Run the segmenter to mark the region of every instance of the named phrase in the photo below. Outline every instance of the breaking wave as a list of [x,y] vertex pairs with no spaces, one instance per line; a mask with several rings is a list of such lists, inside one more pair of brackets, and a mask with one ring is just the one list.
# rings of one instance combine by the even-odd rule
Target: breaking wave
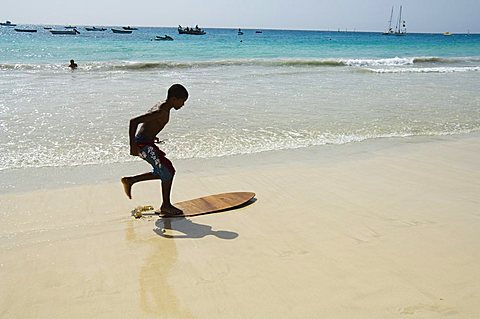
[[[480,63],[480,57],[454,57],[450,58],[436,57],[394,57],[392,58],[370,58],[366,59],[360,58],[338,58],[312,59],[308,58],[300,59],[234,59],[199,61],[146,61],[132,62],[128,61],[112,62],[92,62],[80,63],[78,71],[82,72],[86,71],[91,72],[128,72],[158,70],[168,70],[202,68],[229,67],[253,66],[274,67],[362,67],[395,67],[419,65],[423,66],[434,65],[449,65],[468,64],[470,69],[476,70],[477,65],[470,65]],[[14,70],[31,72],[42,71],[63,71],[68,68],[66,64],[56,64],[0,63],[0,70]],[[382,73],[378,69],[373,72]]]

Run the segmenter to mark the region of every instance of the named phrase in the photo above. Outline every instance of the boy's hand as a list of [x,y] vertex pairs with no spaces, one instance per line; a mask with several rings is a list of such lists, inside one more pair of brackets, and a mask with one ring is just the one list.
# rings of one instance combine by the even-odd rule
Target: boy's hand
[[131,146],[130,144],[130,155],[135,156],[139,156],[139,150],[137,145],[136,144],[132,144]]

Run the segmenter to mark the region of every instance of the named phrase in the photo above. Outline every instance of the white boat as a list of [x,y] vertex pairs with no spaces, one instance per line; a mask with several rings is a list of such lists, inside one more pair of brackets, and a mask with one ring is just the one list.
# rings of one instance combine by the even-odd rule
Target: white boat
[[94,26],[92,27],[85,27],[86,31],[105,31],[108,29],[104,28],[99,28]]
[[389,25],[388,29],[384,32],[383,31],[383,35],[390,35],[394,34],[394,30],[393,30],[391,25],[393,16],[394,6],[392,6],[391,13],[389,21]]
[[6,22],[0,22],[0,26],[4,26],[13,27],[17,25],[12,23],[10,23],[12,22],[7,20]]
[[400,9],[398,21],[395,30],[395,35],[397,36],[401,36],[406,35],[406,24],[405,20],[402,20],[402,6],[400,6]]
[[175,40],[171,37],[167,35],[163,36],[155,36],[157,37],[153,40],[160,41],[171,41]]
[[80,34],[80,32],[75,29],[71,29],[73,30],[50,30],[51,34],[54,35],[73,35]]
[[113,33],[128,34],[130,34],[134,31],[130,30],[118,29],[113,28],[111,29]]

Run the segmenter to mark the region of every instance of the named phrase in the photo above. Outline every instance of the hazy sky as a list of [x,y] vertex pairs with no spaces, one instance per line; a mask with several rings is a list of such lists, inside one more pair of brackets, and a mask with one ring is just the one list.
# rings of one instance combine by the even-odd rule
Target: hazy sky
[[399,6],[403,4],[403,17],[407,24],[407,32],[465,32],[480,33],[480,0],[407,0],[399,1],[377,0],[227,0],[181,0],[173,1],[151,0],[131,0],[127,1],[111,0],[82,0],[78,1],[52,0],[4,0],[0,13],[0,21],[8,20],[21,24],[123,25],[152,26],[200,25],[201,27],[256,28],[334,30],[381,31],[387,27],[392,5],[395,6],[394,20],[397,15]]

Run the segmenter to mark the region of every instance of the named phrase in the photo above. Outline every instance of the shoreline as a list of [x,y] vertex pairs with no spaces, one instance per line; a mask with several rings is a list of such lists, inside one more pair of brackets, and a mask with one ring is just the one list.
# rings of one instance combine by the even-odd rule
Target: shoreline
[[[254,153],[205,158],[177,159],[171,158],[177,170],[177,177],[184,173],[202,169],[214,175],[219,168],[237,167],[242,165],[253,166],[257,164],[268,165],[272,162],[277,163],[277,158],[295,158],[299,156],[303,160],[320,160],[333,157],[349,156],[356,152],[363,152],[400,147],[404,147],[412,143],[431,143],[475,139],[480,138],[480,132],[470,132],[472,133],[434,136],[389,137],[369,139],[358,142],[351,142],[343,144],[329,144],[288,149],[265,151]],[[152,170],[150,166],[140,159],[135,159],[129,162],[102,164],[93,164],[73,166],[43,167],[30,167],[4,170],[0,171],[0,190],[2,194],[21,193],[44,189],[53,189],[86,185],[97,183],[115,183],[121,176],[138,174]]]
[[0,230],[0,317],[5,318],[27,318],[84,317],[107,318],[129,317],[156,318],[313,318],[320,316],[339,318],[476,318],[479,314],[478,298],[480,271],[480,212],[480,136],[476,135],[389,140],[254,154],[226,158],[174,161],[178,171],[172,193],[174,202],[209,194],[232,191],[254,191],[257,201],[238,210],[184,219],[160,219],[154,215],[135,220],[128,213],[138,205],[159,205],[159,182],[147,182],[133,187],[133,200],[126,199],[120,181],[107,178],[102,182],[10,193],[1,195]]

